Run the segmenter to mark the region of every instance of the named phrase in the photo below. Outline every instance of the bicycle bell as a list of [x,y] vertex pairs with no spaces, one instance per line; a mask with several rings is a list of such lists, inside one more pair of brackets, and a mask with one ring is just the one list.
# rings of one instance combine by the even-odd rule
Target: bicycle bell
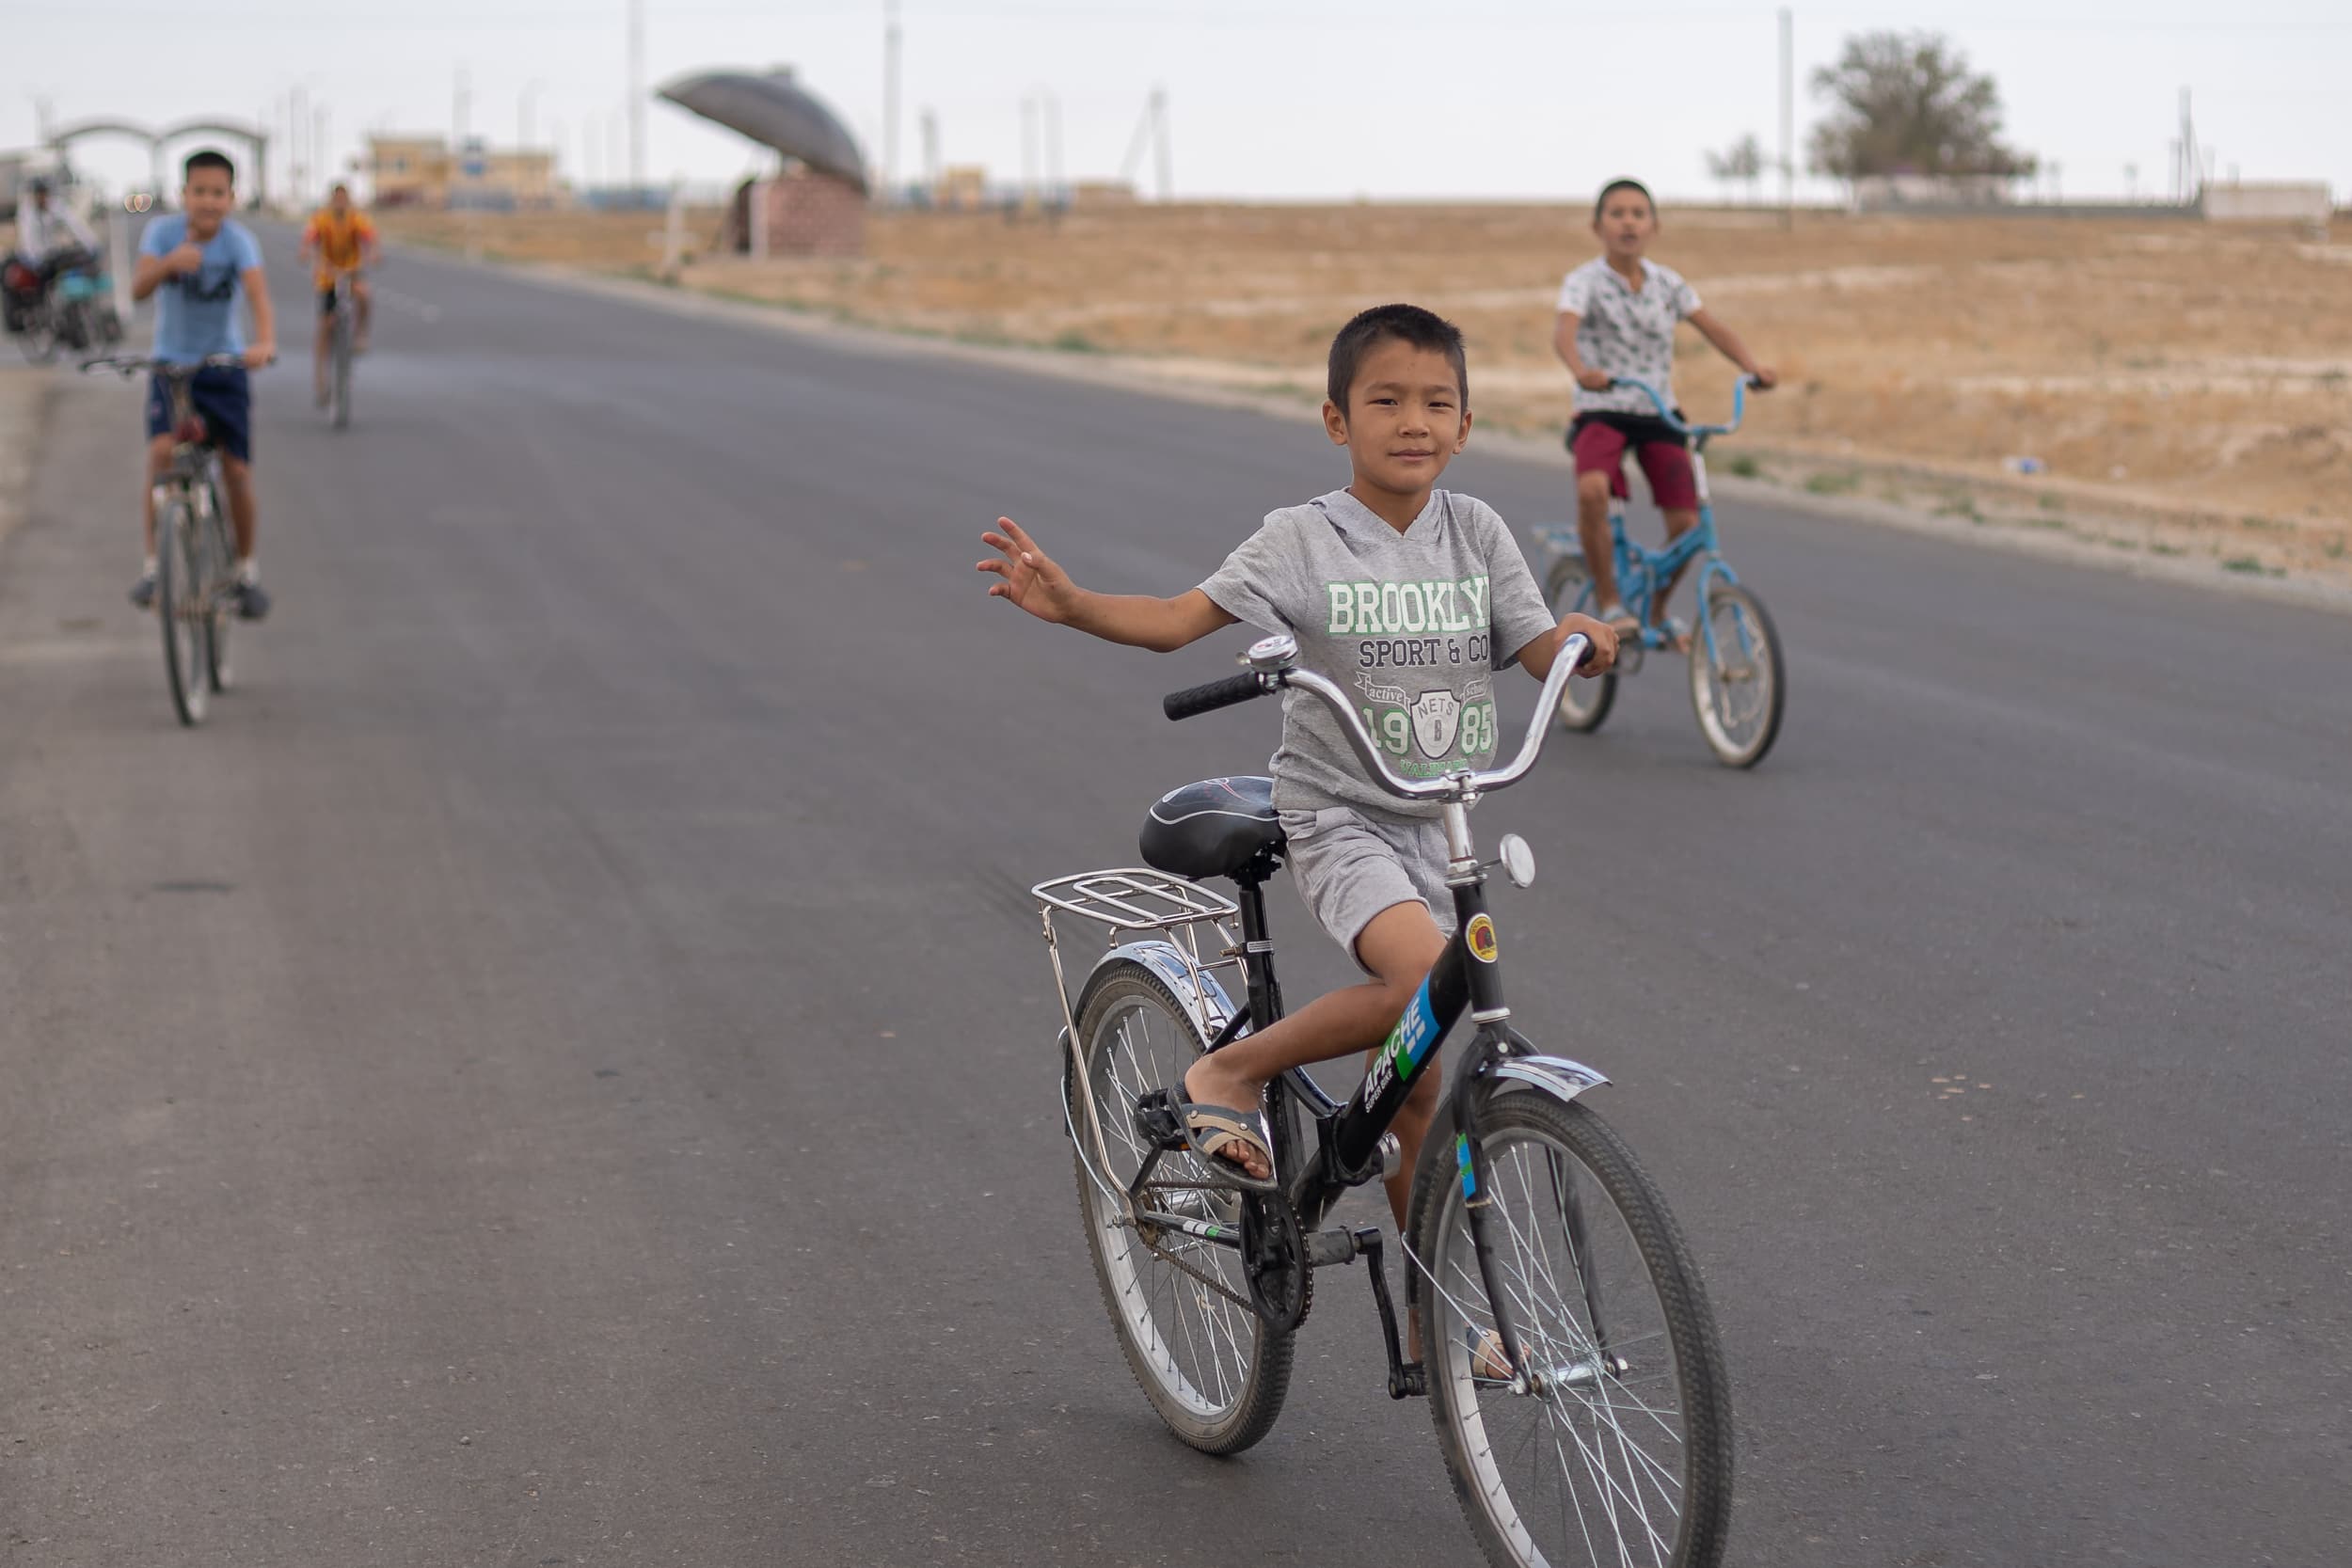
[[1531,885],[1535,876],[1535,864],[1532,848],[1524,839],[1516,833],[1504,833],[1498,843],[1498,861],[1509,880],[1517,887],[1524,889]]
[[1247,657],[1249,666],[1262,673],[1270,673],[1286,669],[1295,664],[1298,649],[1296,640],[1288,634],[1276,634],[1258,641],[1249,647]]

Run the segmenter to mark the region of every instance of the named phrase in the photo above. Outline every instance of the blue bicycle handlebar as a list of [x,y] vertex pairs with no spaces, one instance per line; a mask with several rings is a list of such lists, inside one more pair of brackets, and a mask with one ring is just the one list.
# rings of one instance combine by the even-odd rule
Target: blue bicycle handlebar
[[1743,418],[1745,390],[1756,382],[1753,376],[1742,374],[1734,380],[1734,407],[1728,424],[1691,425],[1681,419],[1670,406],[1657,388],[1639,379],[1619,377],[1611,379],[1611,388],[1632,388],[1645,393],[1652,403],[1660,419],[1679,434],[1704,436],[1727,435],[1737,430]]

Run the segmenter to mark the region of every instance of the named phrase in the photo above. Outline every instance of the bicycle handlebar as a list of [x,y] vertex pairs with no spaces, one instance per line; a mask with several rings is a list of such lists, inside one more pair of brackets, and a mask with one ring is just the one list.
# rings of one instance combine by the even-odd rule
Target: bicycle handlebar
[[1692,425],[1682,419],[1669,404],[1658,388],[1637,378],[1613,377],[1610,384],[1612,388],[1630,388],[1645,393],[1652,403],[1660,419],[1678,433],[1687,436],[1728,435],[1738,429],[1743,418],[1745,390],[1756,383],[1754,376],[1743,374],[1734,379],[1734,409],[1728,424]]
[[1265,695],[1266,689],[1257,673],[1252,671],[1204,684],[1168,695],[1163,702],[1164,712],[1170,721],[1179,721]]
[[248,369],[242,355],[216,354],[207,356],[193,364],[166,362],[144,356],[103,356],[81,361],[78,369],[87,373],[99,369],[110,369],[126,377],[144,370],[169,375],[192,375],[200,370],[221,368]]
[[1171,694],[1164,700],[1164,711],[1174,721],[1249,700],[1287,687],[1307,690],[1322,701],[1340,721],[1343,734],[1373,780],[1390,793],[1405,800],[1458,800],[1515,784],[1532,769],[1550,731],[1549,717],[1557,711],[1562,690],[1591,648],[1588,639],[1578,633],[1568,638],[1557,653],[1522,746],[1509,766],[1486,770],[1463,769],[1433,779],[1411,780],[1395,773],[1346,693],[1325,675],[1295,668],[1297,643],[1291,636],[1278,635],[1257,641],[1248,651],[1249,672]]

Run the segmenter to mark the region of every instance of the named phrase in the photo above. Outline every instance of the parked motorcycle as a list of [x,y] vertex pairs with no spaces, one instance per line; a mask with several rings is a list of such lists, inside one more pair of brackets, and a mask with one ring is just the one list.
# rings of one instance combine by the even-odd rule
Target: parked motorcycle
[[27,359],[40,364],[54,359],[61,348],[76,352],[102,352],[119,343],[123,336],[122,324],[113,303],[112,283],[95,257],[80,251],[54,259],[50,265],[38,268],[14,256],[7,260],[4,272],[7,299],[6,325]]

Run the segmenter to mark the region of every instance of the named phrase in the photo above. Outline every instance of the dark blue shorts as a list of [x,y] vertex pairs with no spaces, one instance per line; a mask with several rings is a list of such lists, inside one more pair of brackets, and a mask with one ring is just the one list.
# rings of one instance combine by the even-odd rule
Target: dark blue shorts
[[[206,423],[211,440],[225,455],[250,462],[250,395],[247,372],[244,369],[208,368],[198,372],[190,387],[194,408]],[[149,438],[170,434],[170,395],[164,378],[152,377],[146,410],[146,426]]]

